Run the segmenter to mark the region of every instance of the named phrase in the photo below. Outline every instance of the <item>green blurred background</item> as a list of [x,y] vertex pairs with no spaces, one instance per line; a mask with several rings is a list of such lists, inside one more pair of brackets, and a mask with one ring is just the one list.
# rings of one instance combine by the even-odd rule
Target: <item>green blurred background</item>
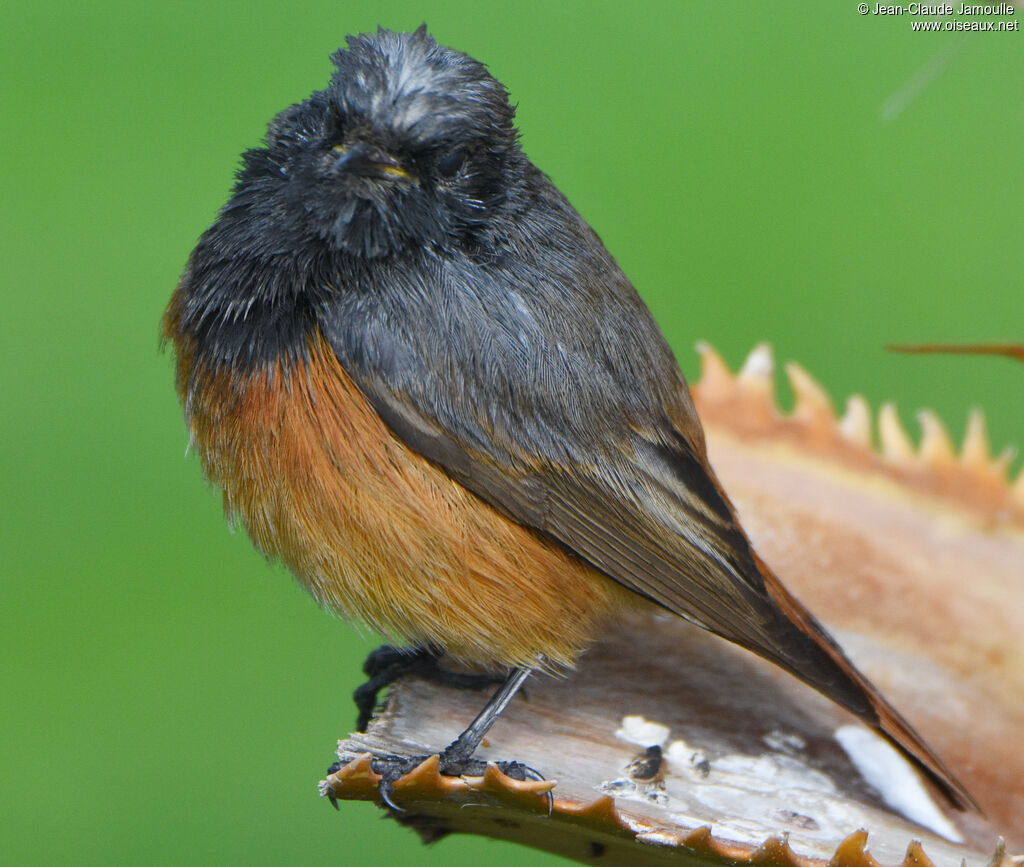
[[799,359],[841,401],[851,392],[897,401],[911,431],[916,408],[934,406],[959,438],[968,407],[984,406],[997,448],[1024,436],[1024,367],[1002,359],[897,357],[882,351],[886,341],[1024,340],[1024,294],[1021,290],[1024,109],[1022,34],[912,34],[908,20],[860,16],[853,2],[810,4],[511,2],[45,4],[7,1],[2,17],[2,189],[0,361],[3,563],[0,567],[0,860],[12,864],[75,863],[464,863],[556,860],[490,841],[450,838],[431,851],[364,803],[333,812],[314,787],[355,716],[349,699],[370,641],[320,611],[280,568],[267,566],[242,535],[231,536],[186,444],[167,355],[158,354],[158,320],[192,246],[226,196],[239,151],[256,143],[274,112],[325,84],[330,54],[350,31],[429,24],[436,37],[485,61],[518,101],[525,148],[591,221],[655,311],[689,376],[696,374],[695,340],[709,338],[735,367],[757,340],[770,339],[781,359]]

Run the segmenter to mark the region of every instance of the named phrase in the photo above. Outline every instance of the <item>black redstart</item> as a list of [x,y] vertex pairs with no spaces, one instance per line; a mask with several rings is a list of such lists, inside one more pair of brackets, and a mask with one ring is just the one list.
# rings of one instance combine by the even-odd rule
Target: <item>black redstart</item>
[[[888,737],[959,807],[973,806],[972,797],[754,552],[707,460],[703,432],[679,367],[647,308],[598,237],[521,149],[505,89],[475,59],[437,44],[423,28],[409,35],[388,31],[351,38],[333,57],[336,69],[327,88],[284,110],[269,125],[265,146],[245,152],[232,196],[196,247],[164,317],[164,333],[177,351],[177,386],[205,475],[223,491],[225,511],[244,525],[257,549],[284,562],[321,603],[409,643],[513,672],[477,720],[441,756],[444,771],[464,771],[480,739],[531,669],[568,668],[617,611],[647,600],[756,653],[799,677]],[[389,780],[407,768],[382,764]]]

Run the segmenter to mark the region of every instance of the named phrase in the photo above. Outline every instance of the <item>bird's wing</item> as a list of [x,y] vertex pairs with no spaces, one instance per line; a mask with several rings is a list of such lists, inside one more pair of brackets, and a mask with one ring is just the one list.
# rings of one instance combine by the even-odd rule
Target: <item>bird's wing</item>
[[345,369],[396,436],[485,501],[522,524],[550,536],[618,582],[685,618],[789,667],[805,653],[786,647],[784,632],[802,636],[779,615],[726,500],[705,462],[703,435],[679,367],[647,309],[612,262],[597,281],[575,280],[569,289],[499,271],[449,266],[425,277],[417,271],[381,277],[403,287],[401,294],[374,291],[338,293],[323,332]]
[[684,618],[779,661],[781,648],[766,645],[766,629],[778,617],[751,558],[746,540],[706,470],[683,438],[677,434],[671,447],[639,437],[611,444],[584,463],[565,459],[566,448],[559,458],[533,450],[537,443],[521,443],[513,456],[508,449],[481,450],[414,404],[407,395],[393,391],[377,377],[356,380],[377,412],[406,445],[443,467],[452,478],[513,519],[550,536],[618,582]]

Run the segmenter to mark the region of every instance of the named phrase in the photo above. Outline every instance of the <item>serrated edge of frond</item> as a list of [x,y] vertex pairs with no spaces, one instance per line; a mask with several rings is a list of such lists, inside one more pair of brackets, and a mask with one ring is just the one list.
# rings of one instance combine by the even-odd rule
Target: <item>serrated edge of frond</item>
[[778,407],[773,352],[767,343],[756,344],[736,374],[709,343],[697,344],[702,374],[691,390],[704,424],[725,428],[744,440],[780,437],[811,453],[839,461],[855,461],[862,470],[866,461],[878,472],[895,478],[905,486],[983,512],[994,521],[1024,523],[1024,468],[1011,483],[1008,472],[1016,453],[1011,447],[993,457],[982,410],[971,409],[963,442],[958,451],[945,424],[933,410],[923,409],[916,415],[922,432],[917,444],[905,428],[893,403],[885,402],[874,417],[866,400],[858,394],[849,397],[844,414],[839,416],[829,392],[803,367],[792,361],[783,367],[794,395],[794,410],[787,415]]

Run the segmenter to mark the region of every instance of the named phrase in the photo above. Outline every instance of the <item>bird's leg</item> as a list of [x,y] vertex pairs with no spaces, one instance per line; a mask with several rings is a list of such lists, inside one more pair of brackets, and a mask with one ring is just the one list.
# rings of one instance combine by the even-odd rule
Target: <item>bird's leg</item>
[[[440,755],[439,772],[451,776],[481,776],[488,765],[485,760],[472,758],[473,754],[500,714],[513,698],[531,672],[527,667],[513,670],[472,722]],[[371,768],[382,777],[378,787],[382,801],[394,811],[404,812],[393,800],[393,783],[424,761],[426,756],[406,758],[392,755],[376,756],[371,762]],[[535,770],[519,762],[496,762],[499,769],[508,776],[521,780],[543,780],[542,776]],[[549,792],[548,797],[550,809],[551,797]]]
[[514,669],[470,724],[441,754],[441,771],[450,774],[460,774],[466,772],[457,768],[471,761],[473,754],[498,717],[515,695],[531,672],[528,668]]
[[378,705],[379,692],[404,675],[410,674],[428,680],[461,689],[483,689],[501,681],[500,677],[488,674],[477,674],[452,671],[441,666],[439,661],[441,652],[431,647],[402,648],[384,645],[371,652],[363,663],[363,672],[369,678],[354,691],[353,696],[358,712],[356,730],[361,732],[365,730]]

